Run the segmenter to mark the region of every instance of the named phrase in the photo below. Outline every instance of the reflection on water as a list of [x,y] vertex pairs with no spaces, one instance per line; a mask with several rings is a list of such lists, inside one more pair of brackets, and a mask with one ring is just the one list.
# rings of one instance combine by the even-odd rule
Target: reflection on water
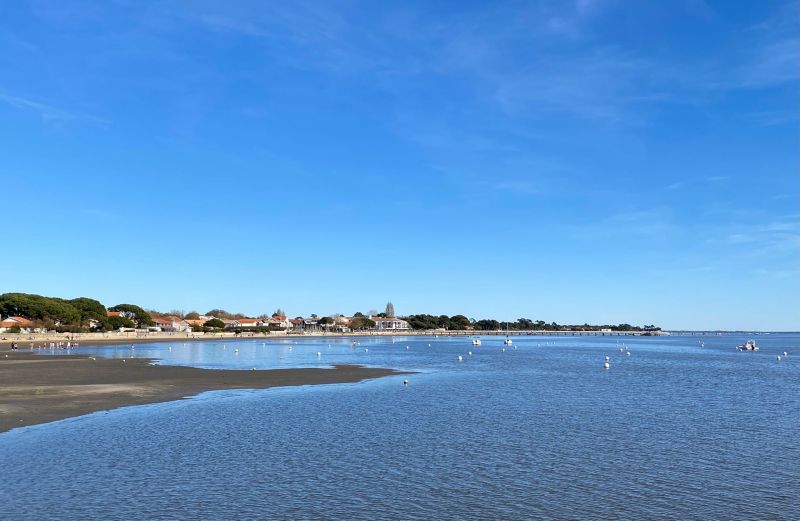
[[[796,440],[800,418],[800,335],[759,336],[759,353],[739,353],[734,349],[746,336],[649,338],[577,337],[522,337],[503,352],[502,337],[484,337],[482,347],[473,347],[467,338],[359,338],[356,347],[347,339],[145,344],[91,349],[107,357],[158,357],[165,363],[218,368],[322,367],[340,362],[419,370],[404,388],[401,376],[350,385],[209,393],[193,400],[128,408],[0,434],[0,511],[4,519],[454,519],[608,518],[747,519],[799,519],[796,485],[800,482],[800,449]],[[778,363],[775,355],[785,351],[791,355]],[[602,369],[605,356],[610,356],[610,369]]]

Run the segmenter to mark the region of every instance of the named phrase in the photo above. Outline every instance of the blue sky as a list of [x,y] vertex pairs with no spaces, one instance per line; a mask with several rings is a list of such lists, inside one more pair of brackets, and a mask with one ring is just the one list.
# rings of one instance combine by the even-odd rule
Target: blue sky
[[441,2],[87,1],[4,2],[0,7],[0,172],[5,220],[0,289],[69,297],[94,296],[109,305],[125,301],[161,309],[227,309],[255,314],[283,307],[290,315],[365,312],[393,301],[398,313],[465,314],[472,317],[529,318],[566,323],[652,323],[675,328],[800,329],[800,8],[799,2],[621,1]]

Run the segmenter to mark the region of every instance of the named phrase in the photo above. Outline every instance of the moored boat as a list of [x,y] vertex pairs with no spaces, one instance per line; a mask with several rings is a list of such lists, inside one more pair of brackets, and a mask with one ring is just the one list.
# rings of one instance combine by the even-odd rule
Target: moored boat
[[755,340],[748,340],[743,344],[737,347],[737,349],[741,351],[757,351],[760,349],[759,348],[756,344]]

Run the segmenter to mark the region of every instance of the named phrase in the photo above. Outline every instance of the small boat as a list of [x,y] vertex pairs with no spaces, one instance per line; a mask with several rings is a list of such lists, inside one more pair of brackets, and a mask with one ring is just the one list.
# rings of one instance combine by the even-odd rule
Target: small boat
[[472,341],[472,345],[475,346],[480,346],[481,344],[481,340],[478,338],[473,338]]
[[513,342],[512,341],[509,336],[509,329],[508,322],[506,322],[506,337],[504,340],[504,345],[512,345]]
[[759,348],[756,344],[755,340],[747,340],[745,343],[737,347],[738,350],[743,351],[757,351],[760,349]]

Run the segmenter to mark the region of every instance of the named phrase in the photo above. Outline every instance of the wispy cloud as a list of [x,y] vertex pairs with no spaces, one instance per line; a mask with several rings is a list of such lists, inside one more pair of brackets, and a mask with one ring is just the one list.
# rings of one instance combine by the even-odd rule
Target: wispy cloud
[[711,176],[699,177],[699,178],[683,180],[674,182],[666,186],[666,189],[672,191],[692,187],[696,187],[700,185],[718,185],[730,179],[730,176],[718,175],[713,175]]
[[63,109],[50,104],[18,96],[11,95],[0,92],[0,101],[14,108],[24,111],[35,113],[43,120],[50,123],[59,124],[71,122],[86,123],[103,126],[109,125],[111,121],[83,112]]
[[793,258],[795,264],[800,258],[800,215],[786,215],[761,223],[735,227],[727,234],[726,239],[729,244],[748,247],[742,254],[759,257],[771,257],[775,260],[784,259],[788,257]]
[[743,88],[767,88],[800,81],[800,20],[800,1],[794,1],[785,4],[771,17],[751,28],[749,32],[743,36],[749,40],[745,53],[745,60],[738,74],[739,86]]

